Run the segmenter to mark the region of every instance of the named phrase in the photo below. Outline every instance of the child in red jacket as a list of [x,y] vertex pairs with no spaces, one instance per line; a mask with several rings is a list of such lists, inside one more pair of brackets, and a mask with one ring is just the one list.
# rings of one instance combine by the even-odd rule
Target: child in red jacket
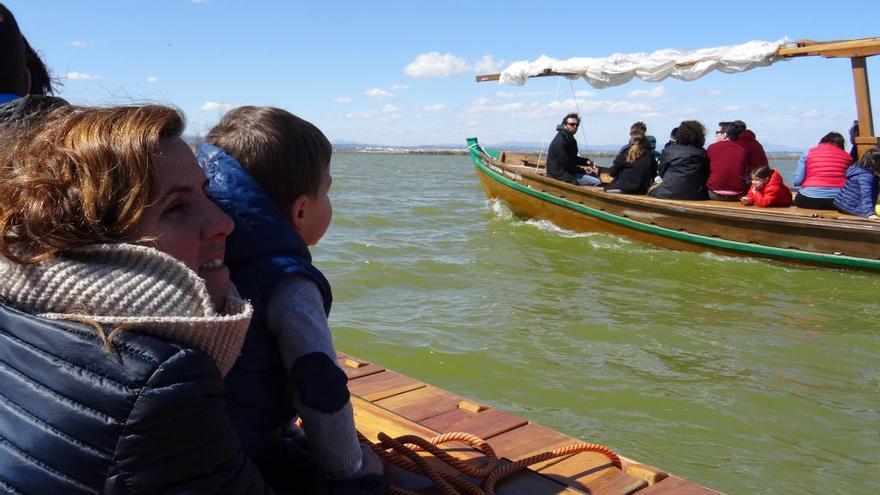
[[754,170],[751,175],[752,184],[746,196],[742,197],[741,201],[743,205],[755,205],[761,207],[784,207],[792,205],[792,194],[789,188],[785,185],[782,177],[777,171],[772,169],[768,166],[763,166]]

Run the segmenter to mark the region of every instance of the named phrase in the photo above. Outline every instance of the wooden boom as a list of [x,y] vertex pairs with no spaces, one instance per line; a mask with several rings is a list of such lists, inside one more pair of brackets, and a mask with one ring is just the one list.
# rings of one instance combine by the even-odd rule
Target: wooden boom
[[[806,56],[821,56],[827,58],[850,58],[852,67],[856,105],[859,127],[859,133],[855,138],[855,143],[859,159],[871,148],[877,146],[879,140],[874,134],[873,120],[867,71],[867,57],[880,54],[880,37],[842,40],[819,42],[808,40],[800,40],[781,47],[777,51],[776,56],[782,58],[792,58]],[[496,81],[500,79],[501,73],[476,75],[476,82]],[[573,76],[577,74],[561,73],[548,70],[533,77],[564,76]]]

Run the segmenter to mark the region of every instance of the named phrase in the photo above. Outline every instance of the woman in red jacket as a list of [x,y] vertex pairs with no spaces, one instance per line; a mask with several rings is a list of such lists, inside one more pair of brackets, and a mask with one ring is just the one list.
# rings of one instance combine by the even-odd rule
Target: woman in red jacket
[[762,166],[752,172],[751,177],[751,186],[747,195],[740,199],[743,205],[755,205],[761,207],[786,207],[792,205],[792,194],[790,189],[785,185],[781,174],[767,166]]

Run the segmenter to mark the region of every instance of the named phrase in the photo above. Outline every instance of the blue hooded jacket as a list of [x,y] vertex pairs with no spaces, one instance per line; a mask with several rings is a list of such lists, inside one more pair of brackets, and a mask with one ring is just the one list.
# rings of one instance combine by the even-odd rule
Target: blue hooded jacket
[[863,217],[867,217],[875,213],[875,206],[878,196],[878,177],[865,168],[854,165],[850,165],[847,170],[845,176],[845,183],[834,199],[834,206],[842,212]]
[[[277,339],[268,329],[267,306],[274,287],[284,278],[294,275],[305,277],[316,284],[322,296],[325,312],[329,314],[332,298],[329,282],[319,270],[313,266],[307,246],[280,210],[246,170],[230,155],[217,147],[205,143],[198,151],[197,158],[209,181],[212,198],[235,222],[235,229],[227,239],[225,261],[230,270],[232,280],[242,297],[252,301],[254,314],[240,357],[226,378],[229,410],[246,450],[275,489],[283,492],[284,480],[291,480],[291,466],[301,466],[308,456],[281,436],[281,430],[297,415],[291,399],[290,371],[284,368]],[[296,383],[301,389],[319,387],[321,382],[313,376],[303,376]]]

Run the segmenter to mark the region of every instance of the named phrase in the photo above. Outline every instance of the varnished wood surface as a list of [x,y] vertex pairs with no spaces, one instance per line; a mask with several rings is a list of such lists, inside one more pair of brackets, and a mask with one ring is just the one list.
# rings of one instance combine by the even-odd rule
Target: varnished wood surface
[[[382,367],[339,353],[338,362],[348,376],[357,429],[371,440],[376,441],[379,431],[393,437],[413,433],[427,439],[442,433],[461,431],[479,436],[490,444],[500,458],[511,461],[581,441],[481,403],[467,399]],[[495,492],[505,495],[591,494],[595,495],[666,494],[676,493],[702,495],[719,493],[677,477],[670,477],[665,471],[622,457],[623,470],[616,468],[605,455],[592,452],[584,452],[535,464],[529,469],[499,483]],[[421,493],[434,494],[439,492],[426,478],[392,467],[387,472],[393,484]],[[465,442],[443,444],[450,454],[479,466],[483,464],[483,456]],[[450,468],[423,453],[428,463],[442,471],[453,473]],[[592,442],[601,443],[601,439],[583,439]]]

